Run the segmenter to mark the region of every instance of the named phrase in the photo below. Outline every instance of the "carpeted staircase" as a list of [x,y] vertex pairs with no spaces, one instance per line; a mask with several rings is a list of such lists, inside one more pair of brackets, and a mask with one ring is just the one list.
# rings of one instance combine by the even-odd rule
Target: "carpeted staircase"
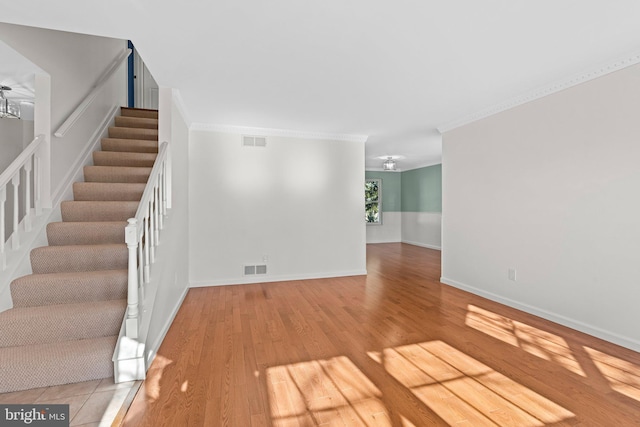
[[73,183],[74,200],[61,202],[62,221],[47,224],[48,246],[33,249],[30,255],[33,274],[16,279],[10,284],[14,307],[0,314],[0,393],[105,378],[113,375],[112,357],[126,308],[128,251],[124,239],[125,220],[134,217],[158,150],[158,111],[122,108],[114,127],[109,128],[109,136],[101,141],[102,151],[93,152],[93,166],[84,167],[84,182]]

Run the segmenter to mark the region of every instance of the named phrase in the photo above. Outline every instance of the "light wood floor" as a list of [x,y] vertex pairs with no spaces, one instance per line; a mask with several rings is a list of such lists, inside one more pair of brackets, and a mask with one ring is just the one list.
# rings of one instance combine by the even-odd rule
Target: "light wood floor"
[[368,245],[367,264],[369,276],[191,289],[124,421],[126,426],[425,426],[635,426],[640,425],[640,354],[633,352],[439,283],[440,252],[401,244]]

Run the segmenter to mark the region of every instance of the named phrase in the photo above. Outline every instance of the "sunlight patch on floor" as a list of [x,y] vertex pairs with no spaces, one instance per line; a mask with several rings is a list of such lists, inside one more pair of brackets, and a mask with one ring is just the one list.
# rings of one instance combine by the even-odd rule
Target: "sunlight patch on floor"
[[640,401],[640,366],[588,347],[584,348],[600,372],[609,383],[612,389],[624,395],[637,401]]
[[388,426],[392,425],[385,407],[380,399],[381,393],[373,384],[348,358],[343,356],[330,359],[306,362],[269,368],[266,370],[267,383],[269,391],[271,416],[274,427],[309,425]]
[[[450,425],[534,427],[558,423],[576,417],[573,413],[442,341],[433,341],[385,349],[381,352],[368,352],[369,357],[378,363],[403,386],[414,394],[422,403]],[[267,368],[266,374],[273,427],[311,425],[392,426],[392,418],[384,404],[382,393],[346,356]],[[396,421],[407,427],[413,426],[412,422],[400,413]]]
[[155,358],[152,365],[147,373],[147,378],[145,382],[145,389],[149,402],[154,402],[159,399],[161,391],[160,381],[161,381],[164,369],[168,366],[173,363],[173,361],[163,356],[158,354]]
[[441,341],[432,341],[424,343],[408,345],[384,350],[382,357],[385,369],[412,392],[425,404],[449,424],[467,423],[474,426],[541,426],[562,421],[575,415],[551,401]]
[[566,342],[563,338],[523,323],[481,308],[474,305],[468,305],[465,323],[468,326],[511,345],[519,348],[535,356],[555,363],[576,374],[586,377],[586,375]]

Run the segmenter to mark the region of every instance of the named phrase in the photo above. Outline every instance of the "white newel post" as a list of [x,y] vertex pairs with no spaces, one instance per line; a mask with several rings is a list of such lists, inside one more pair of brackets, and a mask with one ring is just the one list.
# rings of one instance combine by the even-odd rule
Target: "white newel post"
[[125,231],[125,239],[128,249],[128,308],[125,329],[125,333],[128,338],[138,339],[139,314],[138,295],[138,276],[137,253],[138,242],[137,241],[137,220],[134,218],[129,218]]

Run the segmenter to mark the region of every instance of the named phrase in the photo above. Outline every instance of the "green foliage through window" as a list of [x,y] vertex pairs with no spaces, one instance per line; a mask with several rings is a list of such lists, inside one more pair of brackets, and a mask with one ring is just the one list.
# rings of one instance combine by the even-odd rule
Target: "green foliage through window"
[[372,224],[380,224],[381,222],[381,181],[380,179],[370,179],[365,181],[365,218],[367,223]]

